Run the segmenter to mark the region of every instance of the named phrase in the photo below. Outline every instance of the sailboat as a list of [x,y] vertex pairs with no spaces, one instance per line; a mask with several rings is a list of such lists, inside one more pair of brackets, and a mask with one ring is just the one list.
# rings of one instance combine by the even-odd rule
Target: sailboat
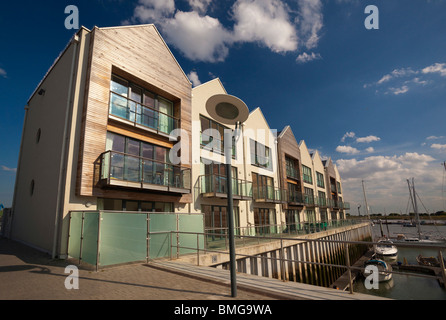
[[420,220],[418,210],[416,194],[414,182],[414,178],[412,178],[412,185],[409,179],[407,179],[409,190],[410,197],[413,207],[415,214],[415,224],[417,228],[417,232],[418,236],[411,237],[407,237],[403,234],[399,234],[394,242],[403,242],[431,244],[437,244],[446,242],[444,239],[431,239],[427,236],[423,236],[421,231]]

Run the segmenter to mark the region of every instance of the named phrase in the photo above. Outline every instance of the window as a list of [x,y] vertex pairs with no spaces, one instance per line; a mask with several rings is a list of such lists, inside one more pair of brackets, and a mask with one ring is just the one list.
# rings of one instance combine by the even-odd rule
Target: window
[[276,210],[274,209],[262,208],[254,208],[254,220],[255,224],[256,234],[265,234],[276,233]]
[[285,215],[286,222],[287,232],[295,232],[299,230],[300,228],[300,219],[299,210],[295,209],[290,209],[286,210],[286,217]]
[[177,121],[173,116],[173,104],[172,102],[122,78],[112,74],[110,85],[110,114],[124,119],[159,131],[163,133],[169,134],[173,129],[177,128]]
[[251,164],[269,169],[272,169],[272,157],[271,153],[270,148],[254,140],[250,139],[250,148],[251,160]]
[[307,183],[312,184],[312,175],[311,168],[308,167],[304,165],[302,165],[303,177],[303,181]]
[[316,172],[317,178],[317,186],[321,188],[325,188],[324,178],[323,174],[322,174],[318,172]]
[[36,143],[38,144],[40,142],[41,134],[41,129],[40,127],[37,131],[36,136]]
[[[202,168],[201,172],[204,172],[204,176],[202,176],[200,181],[201,187],[201,192],[204,193],[210,192],[227,193],[226,165],[219,163],[215,162],[209,163],[212,161],[201,159],[201,164]],[[239,195],[238,174],[236,167],[231,167],[232,183],[232,191],[234,195]]]
[[290,177],[295,179],[299,179],[298,161],[286,156],[285,158],[286,162],[286,171],[287,177]]
[[35,185],[35,181],[33,180],[31,180],[30,187],[30,195],[32,196],[34,193]]
[[[226,234],[225,230],[228,228],[228,211],[226,206],[206,205],[202,205],[201,209],[204,214],[205,232],[211,234],[210,238],[214,241],[216,236],[220,237]],[[239,229],[240,224],[239,213],[239,207],[233,206],[235,234],[240,234]]]
[[180,181],[176,175],[180,174],[175,166],[171,165],[169,159],[169,149],[131,138],[110,132],[107,132],[107,136],[106,147],[107,151],[115,151],[110,154],[110,158],[105,158],[106,166],[110,166],[109,170],[110,178],[115,179],[138,182],[142,181],[146,183],[162,185],[172,185],[172,179]]
[[337,187],[337,191],[338,193],[342,193],[341,188],[340,182],[336,182]]
[[201,142],[200,140],[201,147],[206,149],[217,153],[224,154],[224,137],[225,130],[231,130],[232,134],[232,157],[235,158],[236,156],[236,151],[235,138],[233,134],[233,130],[226,127],[210,119],[200,115],[201,131]]
[[266,176],[262,175],[258,175],[257,173],[252,173],[252,184],[254,196],[254,199],[263,199],[274,200],[275,198],[274,179],[271,177]]
[[325,192],[319,191],[318,192],[318,204],[323,207],[327,206],[326,196]]
[[305,204],[310,205],[314,205],[314,193],[313,189],[304,187],[304,196]]
[[127,211],[157,212],[174,212],[174,204],[170,202],[163,202],[143,201],[125,200],[117,199],[99,198],[98,204],[99,210]]

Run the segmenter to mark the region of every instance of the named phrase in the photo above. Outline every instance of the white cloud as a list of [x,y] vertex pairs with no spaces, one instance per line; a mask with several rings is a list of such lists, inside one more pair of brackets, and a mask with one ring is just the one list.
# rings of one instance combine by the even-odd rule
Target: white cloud
[[420,72],[412,70],[412,68],[408,67],[410,68],[406,68],[396,69],[394,70],[389,74],[384,75],[377,83],[379,85],[389,81],[396,78],[404,77],[409,76],[414,74],[418,74]]
[[366,152],[371,153],[373,153],[375,151],[373,147],[368,147],[367,149],[366,147]]
[[441,139],[445,138],[445,136],[430,136],[426,138],[426,140],[430,140]]
[[336,151],[340,153],[353,154],[358,154],[360,151],[357,149],[353,147],[349,146],[338,146],[336,149]]
[[191,71],[188,75],[188,77],[192,83],[194,87],[195,87],[201,84],[201,80],[200,82],[198,75],[196,71]]
[[320,37],[320,32],[323,26],[322,2],[319,0],[298,0],[299,8],[299,15],[297,19],[299,23],[299,29],[298,34],[307,49],[311,49],[315,48],[318,44]]
[[[298,47],[298,38],[296,28],[290,15],[291,10],[285,2],[278,0],[237,0],[232,7],[230,14],[234,22],[233,30],[224,27],[218,19],[205,14],[211,4],[212,0],[187,0],[192,10],[191,12],[184,12],[177,9],[173,0],[139,0],[132,17],[124,22],[124,24],[137,23],[155,23],[161,30],[167,42],[173,45],[188,58],[194,61],[216,62],[222,61],[227,57],[230,47],[236,43],[257,43],[268,48],[273,52],[280,53],[296,51]],[[302,25],[308,22],[303,20]]]
[[287,7],[283,2],[276,0],[238,0],[233,7],[233,17],[236,22],[234,29],[234,40],[238,42],[257,42],[266,46],[274,52],[279,52],[296,51],[298,44],[296,31],[290,20]]
[[346,138],[354,138],[356,136],[354,132],[348,132],[346,133],[345,133],[341,140],[341,142],[344,142]]
[[172,44],[181,51],[188,58],[195,61],[201,61],[212,62],[223,61],[226,57],[229,51],[228,46],[233,42],[232,37],[229,31],[225,29],[218,19],[213,18],[209,16],[201,16],[196,12],[187,12],[177,11],[174,17],[165,21],[162,26],[167,41]]
[[389,94],[400,95],[409,92],[411,88],[418,86],[425,86],[434,82],[431,78],[425,79],[431,74],[435,74],[437,73],[446,78],[446,63],[436,63],[432,65],[418,70],[414,70],[410,67],[406,68],[394,69],[392,72],[381,77],[381,79],[374,83],[363,84],[363,88],[367,88],[373,86],[379,87],[392,82],[394,85],[388,88],[385,94]]
[[212,0],[188,0],[188,2],[192,9],[201,13],[205,13],[208,9],[209,5],[211,4]]
[[357,137],[356,142],[361,143],[368,143],[382,140],[379,137],[371,135],[371,136],[364,137],[358,138]]
[[139,0],[137,5],[134,10],[133,20],[137,20],[144,23],[158,23],[165,19],[167,16],[172,15],[175,11],[175,5],[174,0]]
[[409,91],[409,87],[405,85],[399,88],[389,88],[388,94],[389,93],[391,93],[395,95],[398,95],[407,93]]
[[4,171],[11,172],[15,172],[18,170],[15,168],[10,168],[6,166],[2,165],[1,164],[1,169]]
[[441,76],[446,77],[446,63],[436,63],[434,64],[423,69],[422,68],[422,73],[425,74],[435,73],[439,73]]
[[306,63],[311,61],[316,60],[322,59],[321,55],[319,53],[315,54],[313,51],[311,54],[306,54],[308,53],[304,52],[297,57],[296,61],[299,63]]
[[365,179],[367,199],[374,212],[382,212],[385,210],[394,210],[392,212],[405,212],[407,206],[409,194],[406,180],[414,177],[417,191],[422,197],[424,203],[429,203],[429,209],[437,207],[438,209],[442,208],[442,203],[440,191],[437,186],[441,186],[442,175],[440,167],[435,159],[429,155],[414,153],[407,153],[400,156],[373,156],[367,157],[361,160],[353,159],[340,159],[335,162],[342,178],[343,186],[344,198],[352,204],[362,204],[364,200],[362,190],[361,182]]
[[432,143],[431,148],[439,150],[446,150],[446,144],[433,144]]
[[7,78],[7,73],[4,69],[0,68],[0,77]]

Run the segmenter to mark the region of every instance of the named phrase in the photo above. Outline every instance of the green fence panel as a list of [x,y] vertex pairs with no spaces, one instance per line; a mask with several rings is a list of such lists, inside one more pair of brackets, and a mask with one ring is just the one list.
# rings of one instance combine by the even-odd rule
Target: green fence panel
[[[204,223],[202,214],[179,214],[179,231],[186,232],[204,233]],[[187,234],[179,233],[179,241],[181,247],[193,248],[197,248],[197,242],[200,249],[204,250],[205,246],[204,242],[204,236],[200,234],[197,241],[197,234]],[[180,248],[180,254],[194,253],[197,251],[193,249]]]
[[72,212],[70,218],[69,236],[68,249],[68,256],[76,259],[79,259],[80,255],[81,240],[82,218],[82,212]]
[[102,214],[100,237],[100,265],[104,266],[145,260],[147,256],[147,214],[139,214],[104,212]]
[[96,265],[97,260],[98,230],[98,222],[99,216],[98,212],[85,212],[84,215],[83,229],[82,252],[82,261],[88,263],[92,265]]
[[[171,244],[170,241],[171,237],[170,232],[177,229],[177,220],[175,214],[170,214],[150,213],[150,240],[149,257],[152,259],[166,257],[170,257],[170,248]],[[167,232],[165,233],[157,234],[153,234],[153,232]],[[172,237],[176,237],[176,235],[172,235]]]

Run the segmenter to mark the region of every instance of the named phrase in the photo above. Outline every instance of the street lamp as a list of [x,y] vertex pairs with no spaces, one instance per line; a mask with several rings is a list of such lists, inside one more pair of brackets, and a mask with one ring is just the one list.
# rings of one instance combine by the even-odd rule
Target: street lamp
[[[249,111],[248,108],[244,102],[238,98],[227,94],[217,94],[209,98],[206,103],[206,109],[209,115],[215,120],[224,124],[236,126],[236,130],[242,123],[246,121],[249,115]],[[228,218],[230,265],[231,287],[231,297],[237,297],[236,278],[236,263],[235,252],[234,229],[233,203],[232,182],[232,170],[231,166],[232,154],[232,132],[229,130],[225,130],[224,137],[224,149],[226,170],[228,209]]]

